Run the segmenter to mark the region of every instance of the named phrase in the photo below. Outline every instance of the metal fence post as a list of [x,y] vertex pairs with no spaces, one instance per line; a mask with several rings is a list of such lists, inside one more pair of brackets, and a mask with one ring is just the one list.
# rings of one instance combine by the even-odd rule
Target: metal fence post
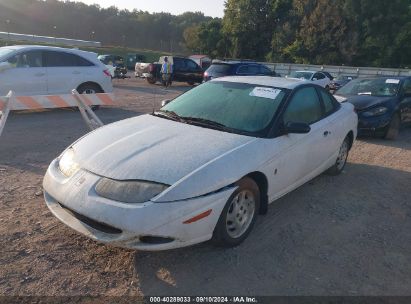
[[5,126],[6,121],[10,112],[14,97],[14,94],[11,90],[6,97],[5,103],[3,109],[0,113],[1,113],[0,120],[0,137]]
[[72,93],[78,104],[78,107],[83,118],[83,119],[91,131],[103,126],[104,125],[103,123],[86,103],[83,99],[81,95],[76,91],[78,90],[73,90]]

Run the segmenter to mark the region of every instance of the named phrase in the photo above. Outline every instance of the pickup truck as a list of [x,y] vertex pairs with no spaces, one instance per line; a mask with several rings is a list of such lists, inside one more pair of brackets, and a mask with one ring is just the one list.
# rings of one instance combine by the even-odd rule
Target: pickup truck
[[161,68],[165,57],[168,57],[168,62],[173,64],[173,74],[171,80],[173,81],[186,82],[191,85],[193,85],[196,83],[202,83],[204,71],[197,63],[192,60],[183,57],[169,56],[161,56],[158,63],[153,63],[148,66],[148,73],[145,73],[146,80],[151,84],[155,84],[157,81],[162,82]]

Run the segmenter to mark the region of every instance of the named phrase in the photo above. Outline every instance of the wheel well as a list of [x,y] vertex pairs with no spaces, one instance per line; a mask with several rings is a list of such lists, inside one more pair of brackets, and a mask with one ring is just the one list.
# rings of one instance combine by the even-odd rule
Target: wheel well
[[350,131],[347,135],[347,136],[349,139],[350,140],[349,145],[349,149],[351,149],[353,144],[354,139],[354,135],[353,131]]
[[261,198],[259,214],[265,214],[267,213],[268,203],[268,182],[266,177],[263,173],[259,172],[253,172],[249,174],[246,176],[251,178],[255,181],[259,188],[260,192],[260,198]]
[[88,85],[90,85],[98,87],[100,90],[100,91],[104,93],[104,91],[101,86],[97,83],[89,81],[89,82],[82,83],[82,84],[78,86],[77,90],[78,90],[82,87]]

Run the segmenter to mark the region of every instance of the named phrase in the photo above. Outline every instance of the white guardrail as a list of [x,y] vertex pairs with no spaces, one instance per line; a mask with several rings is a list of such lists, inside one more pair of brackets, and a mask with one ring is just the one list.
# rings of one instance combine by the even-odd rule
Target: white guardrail
[[0,97],[0,136],[1,136],[10,112],[14,110],[27,110],[48,109],[72,107],[78,107],[83,119],[91,131],[104,125],[90,107],[94,105],[101,106],[107,106],[114,105],[114,94],[80,94],[74,89],[71,94],[61,95],[27,96],[16,96],[11,90],[8,95],[4,97]]
[[307,70],[319,71],[323,70],[328,72],[334,76],[345,75],[361,77],[380,76],[411,76],[411,69],[378,68],[368,67],[337,66],[327,65],[294,64],[282,63],[278,63],[260,62],[282,76],[289,75],[292,71]]
[[24,34],[4,32],[0,32],[0,40],[9,41],[24,41],[37,43],[54,44],[69,46],[97,47],[101,47],[101,42],[80,40],[64,38],[53,37]]

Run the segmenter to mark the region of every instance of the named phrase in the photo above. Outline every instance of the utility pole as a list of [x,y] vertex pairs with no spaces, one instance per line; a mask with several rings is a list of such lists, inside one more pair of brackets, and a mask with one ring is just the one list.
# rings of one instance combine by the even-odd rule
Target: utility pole
[[10,40],[10,22],[11,22],[8,18],[6,21],[7,28],[8,38],[8,43],[9,45],[11,41]]
[[56,46],[57,42],[57,26],[55,25],[53,26],[54,32],[54,43]]

